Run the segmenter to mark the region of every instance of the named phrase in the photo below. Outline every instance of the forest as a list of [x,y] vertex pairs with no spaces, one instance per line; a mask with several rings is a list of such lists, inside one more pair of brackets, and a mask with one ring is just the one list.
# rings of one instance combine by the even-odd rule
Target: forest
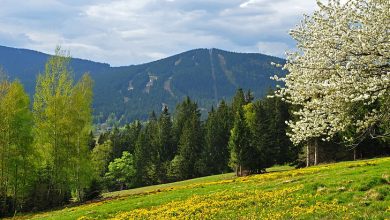
[[98,134],[94,133],[92,100],[93,96],[93,79],[86,73],[76,82],[69,65],[70,57],[59,47],[45,65],[45,71],[38,76],[32,103],[19,80],[10,81],[4,73],[0,75],[0,217],[11,216],[19,212],[44,210],[61,206],[74,202],[80,203],[97,198],[104,192],[177,181],[216,174],[234,172],[238,176],[264,173],[266,168],[276,165],[290,165],[298,168],[322,163],[385,156],[390,154],[389,141],[390,133],[389,22],[390,4],[386,1],[369,1],[353,0],[343,4],[338,1],[329,1],[328,6],[318,2],[319,11],[310,16],[306,16],[290,34],[297,43],[297,51],[289,53],[285,64],[274,64],[289,73],[283,77],[274,76],[273,79],[282,83],[275,90],[270,89],[266,97],[254,97],[250,90],[237,89],[236,94],[232,100],[222,100],[208,112],[207,118],[202,119],[197,101],[188,97],[171,110],[165,107],[159,112],[151,112],[147,121],[137,120],[123,126],[116,125],[112,130]]
[[196,102],[187,97],[183,102],[179,103],[172,114],[166,105],[160,113],[151,112],[148,121],[135,121],[124,126],[118,124],[111,130],[96,135],[93,131],[92,116],[92,92],[93,82],[87,73],[77,83],[72,80],[69,64],[69,57],[58,47],[56,54],[48,60],[45,70],[37,79],[36,91],[32,105],[22,86],[17,80],[10,82],[4,74],[1,79],[0,108],[1,122],[0,139],[1,173],[0,204],[2,216],[10,215],[20,211],[44,210],[74,202],[82,202],[98,198],[102,192],[127,189],[144,186],[171,182],[222,173],[234,172],[239,176],[262,173],[269,167],[278,164],[287,164],[298,167],[313,165],[323,162],[357,159],[390,154],[387,143],[367,138],[357,147],[351,150],[336,141],[320,141],[315,152],[307,151],[303,144],[294,145],[287,134],[289,130],[286,122],[294,119],[292,112],[295,107],[274,96],[275,91],[269,89],[268,96],[256,100],[250,90],[246,91],[239,88],[230,103],[223,100],[209,112],[207,118],[203,121]]

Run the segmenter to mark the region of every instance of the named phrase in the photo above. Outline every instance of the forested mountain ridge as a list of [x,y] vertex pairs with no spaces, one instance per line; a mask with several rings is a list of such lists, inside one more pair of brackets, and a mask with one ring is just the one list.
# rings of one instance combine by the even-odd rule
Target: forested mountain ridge
[[[263,96],[268,88],[275,84],[269,77],[281,71],[272,66],[270,62],[283,63],[283,59],[256,53],[239,53],[229,52],[217,49],[195,49],[163,59],[145,64],[117,67],[112,67],[107,64],[78,59],[72,59],[71,64],[76,80],[85,72],[89,72],[94,81],[94,114],[101,123],[112,111],[118,118],[122,116],[124,122],[129,122],[135,119],[145,119],[151,110],[160,111],[163,105],[168,105],[171,109],[188,95],[197,101],[201,109],[208,109],[222,99],[230,100],[234,94],[237,88],[251,89],[255,96],[259,97]],[[36,76],[43,71],[45,63],[50,55],[30,50],[12,48],[0,46],[0,64],[8,75],[13,79],[18,78],[24,85],[30,96],[34,92]]]

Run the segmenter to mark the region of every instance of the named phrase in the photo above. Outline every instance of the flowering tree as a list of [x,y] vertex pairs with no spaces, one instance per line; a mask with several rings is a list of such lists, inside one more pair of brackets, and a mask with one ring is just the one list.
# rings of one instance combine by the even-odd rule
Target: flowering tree
[[320,138],[328,141],[337,133],[343,133],[347,141],[355,142],[368,135],[376,138],[380,133],[382,137],[389,138],[388,127],[390,116],[389,90],[390,84],[390,2],[386,0],[350,0],[343,4],[338,0],[329,0],[326,5],[317,0],[319,8],[313,15],[305,17],[290,34],[297,43],[297,51],[288,54],[287,61],[283,68],[290,73],[284,78],[273,77],[277,80],[284,82],[284,86],[276,94],[282,96],[286,101],[300,107],[295,113],[297,120],[287,122],[291,128],[290,137],[295,144]]

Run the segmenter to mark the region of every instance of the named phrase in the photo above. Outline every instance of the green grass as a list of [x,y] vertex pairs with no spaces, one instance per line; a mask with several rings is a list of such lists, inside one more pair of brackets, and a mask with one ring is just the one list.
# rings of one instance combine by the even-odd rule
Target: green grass
[[152,186],[118,192],[106,193],[104,196],[106,200],[63,209],[50,212],[22,215],[16,218],[23,219],[105,219],[109,218],[124,219],[168,219],[172,218],[209,219],[390,219],[390,158],[378,159],[322,165],[308,168],[292,170],[285,166],[276,167],[269,169],[269,173],[239,178],[234,177],[233,174],[224,174],[156,186]]

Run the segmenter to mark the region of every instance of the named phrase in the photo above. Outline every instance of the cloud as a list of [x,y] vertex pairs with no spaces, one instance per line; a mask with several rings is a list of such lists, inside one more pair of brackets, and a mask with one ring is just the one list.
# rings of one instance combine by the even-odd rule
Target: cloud
[[74,57],[79,57],[109,63],[115,66],[142,63],[151,61],[191,49],[198,48],[209,48],[213,47],[240,52],[259,52],[282,57],[284,50],[294,47],[294,43],[288,35],[288,31],[299,21],[304,13],[311,13],[315,7],[315,1],[287,0],[171,0],[114,0],[110,1],[96,0],[27,0],[17,4],[15,0],[2,0],[2,6],[0,10],[0,44],[11,46],[28,48],[52,53],[56,45],[61,44],[65,49],[69,49]]

